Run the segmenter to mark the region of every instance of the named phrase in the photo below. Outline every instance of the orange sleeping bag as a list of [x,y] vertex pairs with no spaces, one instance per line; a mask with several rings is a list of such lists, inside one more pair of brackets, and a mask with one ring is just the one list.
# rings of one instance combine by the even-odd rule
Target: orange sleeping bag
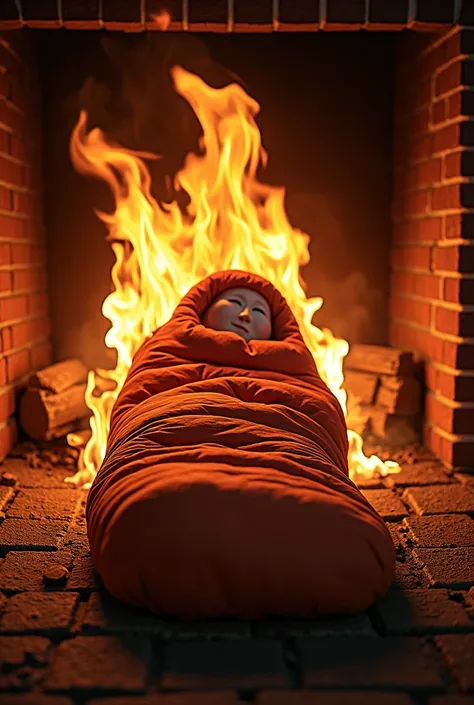
[[[139,348],[113,410],[106,456],[88,495],[86,513],[92,560],[107,589],[118,599],[159,613],[187,618],[230,616],[252,619],[266,615],[304,615],[355,613],[366,608],[385,593],[394,577],[395,555],[391,537],[382,519],[348,477],[346,423],[339,403],[321,379],[286,301],[268,281],[247,272],[229,271],[215,274],[195,286],[182,300],[171,319]],[[236,334],[211,330],[200,324],[200,317],[216,296],[226,289],[243,286],[255,289],[268,299],[273,315],[273,340],[247,342]]]

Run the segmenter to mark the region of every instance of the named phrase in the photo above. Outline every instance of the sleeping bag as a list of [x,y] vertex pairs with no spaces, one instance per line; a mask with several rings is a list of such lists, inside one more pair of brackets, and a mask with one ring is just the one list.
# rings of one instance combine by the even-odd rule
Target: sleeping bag
[[[192,288],[177,307],[171,319],[144,342],[136,354],[112,411],[106,456],[88,494],[86,517],[92,560],[106,588],[118,599],[160,614],[186,618],[223,617],[254,618],[272,615],[350,614],[364,610],[385,593],[393,579],[395,563],[394,546],[384,522],[348,476],[346,422],[339,402],[322,380],[286,300],[267,280],[246,272],[228,271],[214,274]],[[273,325],[273,339],[247,342],[237,334],[209,329],[201,324],[202,315],[218,294],[235,287],[249,287],[261,293],[271,305]]]

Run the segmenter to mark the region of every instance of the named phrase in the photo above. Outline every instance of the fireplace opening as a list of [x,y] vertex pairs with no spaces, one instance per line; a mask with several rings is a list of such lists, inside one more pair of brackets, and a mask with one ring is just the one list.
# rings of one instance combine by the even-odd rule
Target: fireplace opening
[[[317,324],[352,342],[388,345],[389,252],[391,233],[394,38],[392,34],[367,34],[201,35],[197,38],[158,34],[109,37],[110,49],[99,32],[76,32],[47,34],[39,32],[42,75],[46,225],[49,241],[49,287],[54,351],[58,359],[79,355],[89,367],[108,366],[111,356],[103,341],[109,323],[101,315],[101,306],[110,289],[110,271],[113,258],[105,227],[93,210],[112,210],[110,189],[99,181],[86,179],[74,169],[69,153],[69,141],[81,107],[88,109],[91,128],[96,123],[113,140],[127,147],[163,155],[161,160],[147,162],[152,174],[152,192],[158,199],[165,196],[165,177],[179,170],[187,153],[198,149],[199,125],[193,113],[172,88],[169,73],[171,61],[197,72],[216,87],[232,81],[233,74],[262,108],[256,119],[269,157],[267,167],[258,171],[261,180],[287,188],[286,206],[291,224],[311,235],[311,261],[303,270],[309,296],[323,296],[324,304],[317,315]],[[135,94],[127,96],[127,88],[141,82]],[[74,271],[64,265],[74,252]],[[109,90],[108,104],[102,103]]]
[[[113,368],[115,355],[103,342],[109,325],[100,309],[111,288],[110,272],[114,259],[105,227],[93,211],[114,209],[107,185],[78,173],[71,161],[68,145],[81,108],[88,111],[89,127],[98,126],[120,146],[163,154],[162,160],[149,162],[154,197],[162,198],[167,178],[180,168],[186,154],[198,147],[199,127],[191,111],[170,87],[169,62],[179,63],[217,88],[237,79],[261,107],[257,122],[270,160],[259,176],[263,181],[286,188],[285,206],[290,222],[310,235],[310,262],[302,268],[308,296],[320,296],[325,300],[313,323],[348,341],[351,348],[345,367],[350,405],[352,385],[358,421],[378,439],[403,448],[417,438],[449,468],[474,466],[474,438],[471,421],[474,407],[473,322],[472,176],[474,53],[473,33],[445,25],[428,31],[283,33],[267,34],[200,34],[199,39],[164,33],[117,35],[71,29],[53,33],[37,30],[6,31],[1,40],[3,90],[0,119],[3,137],[2,212],[2,382],[5,386],[1,454],[7,454],[17,438],[17,412],[33,372],[69,358],[78,358],[86,368]],[[388,421],[404,422],[389,435]],[[41,375],[33,375],[33,387],[43,384]]]

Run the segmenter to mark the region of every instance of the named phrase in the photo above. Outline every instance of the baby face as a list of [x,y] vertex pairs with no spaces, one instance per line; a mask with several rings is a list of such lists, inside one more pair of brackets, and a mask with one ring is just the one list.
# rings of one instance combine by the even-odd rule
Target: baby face
[[259,293],[250,289],[242,287],[229,289],[216,298],[206,312],[203,319],[204,325],[215,330],[226,331],[235,333],[248,341],[257,339],[266,340],[270,338],[272,329],[271,312],[270,307],[266,299]]

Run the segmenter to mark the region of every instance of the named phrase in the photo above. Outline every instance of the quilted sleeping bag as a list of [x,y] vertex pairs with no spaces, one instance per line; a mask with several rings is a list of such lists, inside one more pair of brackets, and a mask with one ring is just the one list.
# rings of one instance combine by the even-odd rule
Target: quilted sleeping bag
[[[106,456],[87,497],[86,515],[92,561],[110,593],[126,603],[146,607],[159,614],[187,618],[231,616],[250,619],[270,615],[306,615],[355,613],[368,607],[386,592],[394,576],[395,556],[392,540],[382,519],[348,477],[346,424],[340,405],[321,378],[285,299],[268,281],[247,272],[229,271],[212,275],[191,289],[178,305],[172,318],[139,348],[113,410]],[[270,302],[273,319],[273,340],[248,342],[234,333],[215,331],[200,324],[201,317],[214,298],[226,289],[245,286],[257,290]]]

